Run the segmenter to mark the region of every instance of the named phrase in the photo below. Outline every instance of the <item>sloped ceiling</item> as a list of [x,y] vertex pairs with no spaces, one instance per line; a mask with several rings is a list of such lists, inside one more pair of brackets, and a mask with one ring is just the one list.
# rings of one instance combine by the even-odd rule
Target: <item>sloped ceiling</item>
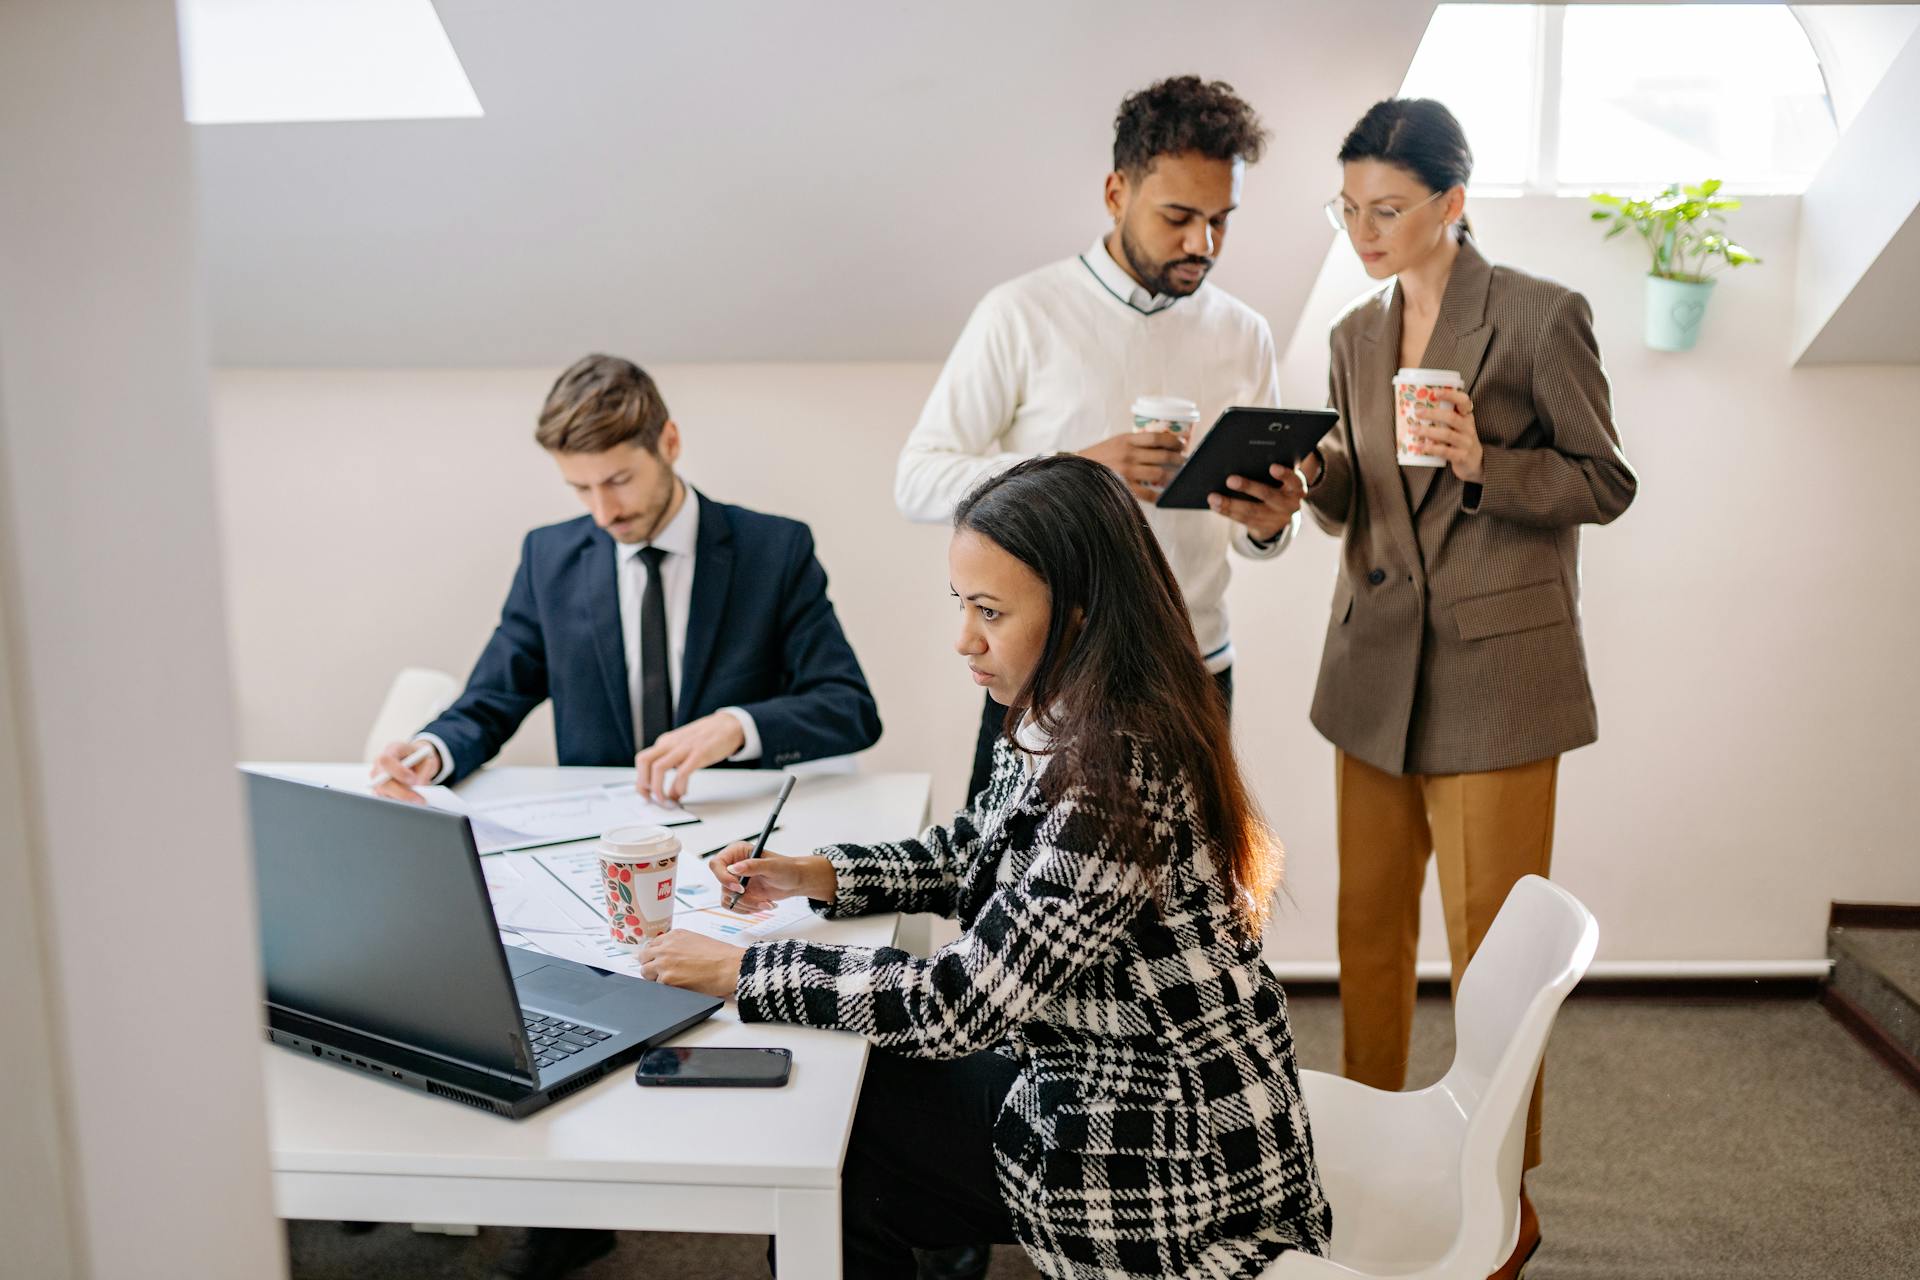
[[1268,158],[1252,169],[1215,279],[1269,317],[1283,349],[1327,247],[1319,206],[1338,185],[1332,156],[1344,131],[1370,102],[1395,92],[1433,6],[1404,0],[1183,4],[987,0],[947,6],[721,0],[701,5],[607,0],[438,0],[439,13],[487,114],[475,120],[195,128],[214,362],[231,366],[548,366],[603,348],[646,361],[937,360],[982,292],[998,281],[1083,248],[1106,224],[1100,201],[1115,108],[1125,93],[1163,75],[1192,72],[1232,81],[1275,132]]
[[1920,142],[1913,125],[1920,116],[1920,36],[1910,36],[1865,99],[1802,198],[1795,306],[1794,358],[1800,364],[1920,363],[1920,311],[1913,300],[1920,291]]

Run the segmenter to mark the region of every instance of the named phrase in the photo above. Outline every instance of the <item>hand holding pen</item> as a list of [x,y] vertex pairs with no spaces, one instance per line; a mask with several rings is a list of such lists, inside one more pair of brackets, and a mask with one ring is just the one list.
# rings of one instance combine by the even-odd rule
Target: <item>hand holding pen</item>
[[388,798],[424,803],[423,799],[414,788],[431,784],[441,771],[442,765],[437,752],[430,743],[416,740],[413,744],[398,742],[388,744],[376,759],[369,783],[375,794]]
[[[759,859],[777,823],[778,818],[795,785],[796,777],[789,773],[785,778],[768,819],[749,855],[748,861]],[[735,909],[748,888],[749,877],[743,874],[738,882],[739,886],[727,905],[729,910]]]

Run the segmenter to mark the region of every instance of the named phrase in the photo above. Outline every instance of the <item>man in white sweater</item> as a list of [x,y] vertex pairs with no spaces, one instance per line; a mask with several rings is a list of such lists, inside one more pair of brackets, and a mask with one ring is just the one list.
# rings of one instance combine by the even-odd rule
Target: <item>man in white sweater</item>
[[[1117,115],[1112,170],[1103,193],[1113,228],[1084,252],[1000,285],[981,300],[960,336],[898,461],[895,502],[910,520],[946,521],[962,497],[984,478],[1034,455],[1072,450],[1108,465],[1132,486],[1185,594],[1201,655],[1230,701],[1234,655],[1225,605],[1229,549],[1255,560],[1277,556],[1291,538],[1305,486],[1297,474],[1276,466],[1272,484],[1234,480],[1241,498],[1213,498],[1213,512],[1158,509],[1152,501],[1191,441],[1169,432],[1134,432],[1130,405],[1141,395],[1182,397],[1198,405],[1200,431],[1231,405],[1278,406],[1275,346],[1266,320],[1207,280],[1240,197],[1244,165],[1258,160],[1267,135],[1251,108],[1226,85],[1189,76],[1164,80],[1126,98]],[[985,784],[993,740],[1003,731],[1003,707],[986,699],[969,795]]]

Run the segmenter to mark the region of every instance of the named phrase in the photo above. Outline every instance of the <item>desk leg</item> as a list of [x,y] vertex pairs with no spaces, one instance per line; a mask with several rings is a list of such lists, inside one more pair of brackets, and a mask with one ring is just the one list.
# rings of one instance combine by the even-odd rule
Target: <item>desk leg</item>
[[842,1269],[840,1216],[840,1197],[838,1191],[782,1190],[776,1193],[775,1220],[775,1256],[780,1280],[840,1280]]
[[933,916],[925,914],[902,915],[896,934],[895,945],[921,958],[927,958],[933,950],[932,935]]

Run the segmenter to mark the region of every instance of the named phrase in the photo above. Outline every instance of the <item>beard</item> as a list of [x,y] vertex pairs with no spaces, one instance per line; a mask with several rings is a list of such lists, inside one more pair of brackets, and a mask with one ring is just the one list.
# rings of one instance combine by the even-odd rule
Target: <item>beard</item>
[[[1132,237],[1124,223],[1120,228],[1120,245],[1128,267],[1151,294],[1173,297],[1186,296],[1195,293],[1213,264],[1212,260],[1204,257],[1185,257],[1158,263],[1149,258]],[[1178,283],[1169,277],[1173,269],[1187,265],[1196,265],[1202,268],[1201,273],[1191,286]]]
[[[650,512],[644,511],[625,518],[634,524],[626,537],[616,536],[616,541],[628,544],[645,544],[651,542],[659,533],[664,525],[678,485],[677,473],[667,466],[655,493],[653,502],[649,504]],[[644,524],[644,532],[639,531]]]

